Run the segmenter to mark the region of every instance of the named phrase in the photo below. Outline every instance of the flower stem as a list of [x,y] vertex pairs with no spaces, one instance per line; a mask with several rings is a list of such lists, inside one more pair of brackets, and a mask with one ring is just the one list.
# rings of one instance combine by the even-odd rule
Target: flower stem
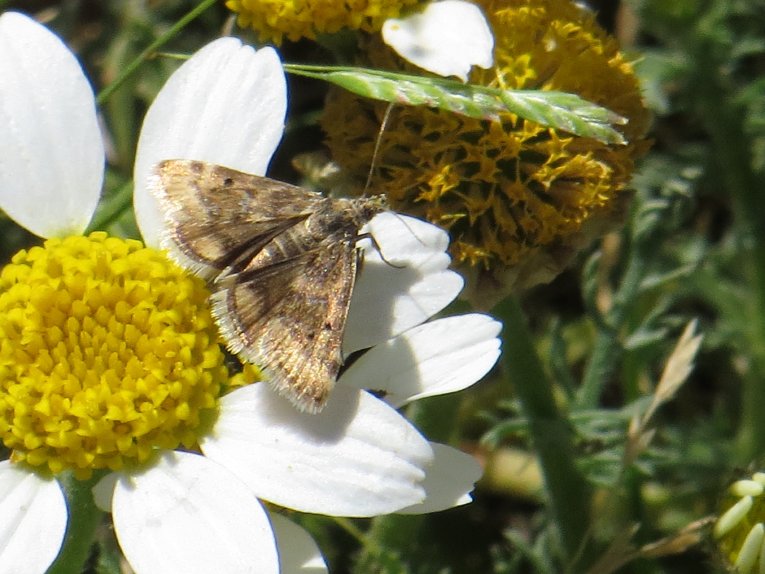
[[137,56],[122,72],[114,81],[100,92],[96,99],[97,103],[101,105],[115,92],[121,87],[130,76],[138,70],[143,63],[151,57],[165,44],[174,37],[187,25],[215,3],[217,0],[202,0],[197,6],[185,15]]
[[578,562],[590,553],[583,554],[590,528],[590,511],[591,495],[590,488],[577,468],[575,462],[571,425],[564,413],[559,408],[554,398],[552,385],[545,374],[534,346],[522,311],[516,299],[509,297],[494,309],[494,314],[502,319],[504,323],[502,365],[506,378],[513,384],[515,392],[529,421],[529,428],[544,476],[545,485],[561,536],[571,571],[585,571],[585,564]]
[[95,473],[91,479],[84,481],[80,481],[68,474],[60,480],[67,499],[68,513],[68,521],[66,533],[61,550],[53,565],[48,569],[47,574],[66,574],[83,571],[84,565],[88,559],[95,536],[96,530],[100,523],[103,513],[95,505],[92,494],[92,488],[102,476]]

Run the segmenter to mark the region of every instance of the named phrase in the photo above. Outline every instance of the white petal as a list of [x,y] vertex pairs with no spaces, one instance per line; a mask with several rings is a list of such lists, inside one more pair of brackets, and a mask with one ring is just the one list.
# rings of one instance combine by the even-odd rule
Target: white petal
[[307,531],[290,520],[275,513],[269,513],[273,529],[276,536],[280,562],[280,574],[326,574],[328,570],[323,557],[316,543]]
[[402,19],[388,19],[382,27],[383,40],[405,59],[424,69],[442,76],[456,76],[465,82],[473,64],[488,69],[493,63],[492,55],[494,40],[488,24],[480,9],[472,3],[459,0],[446,0],[439,2],[430,2],[421,13],[416,13]]
[[466,388],[481,379],[495,364],[500,354],[500,342],[497,336],[501,330],[501,324],[487,315],[469,314],[444,318],[418,326],[397,337],[375,346],[356,360],[341,377],[340,382],[359,388],[386,391],[385,401],[396,407],[424,397],[454,392]]
[[428,469],[425,481],[426,499],[423,503],[406,508],[397,512],[404,514],[421,514],[435,512],[466,504],[472,501],[471,493],[474,488],[475,482],[482,476],[482,469],[479,463],[471,456],[449,446],[435,443],[430,443],[434,453],[434,461],[432,466]]
[[94,498],[94,502],[99,509],[106,513],[110,513],[113,505],[113,497],[115,488],[120,476],[118,473],[113,472],[106,475],[98,481],[98,482],[92,489],[92,493]]
[[37,235],[47,237],[80,234],[88,224],[99,200],[104,170],[104,147],[97,119],[94,95],[81,67],[74,56],[58,37],[26,16],[10,12],[0,16],[0,148],[0,206],[15,221]]
[[201,441],[201,448],[206,455],[239,476],[259,497],[282,506],[306,512],[347,516],[370,516],[391,512],[424,500],[420,483],[424,476],[424,467],[430,463],[431,450],[427,442],[412,425],[390,407],[364,392],[339,386],[334,389],[323,411],[318,414],[299,413],[289,401],[279,396],[265,384],[254,384],[223,396],[219,417],[211,433]]
[[0,466],[0,574],[8,574],[22,572],[30,574],[44,573],[56,557],[61,547],[66,528],[68,515],[64,495],[58,483],[52,479],[44,479],[8,461],[1,461]]
[[220,466],[201,456],[189,453],[173,452],[162,456],[157,463],[143,473],[120,477],[115,487],[112,511],[115,531],[124,554],[133,569],[141,574],[183,572],[187,574],[216,572],[235,573],[278,573],[278,559],[275,541],[267,514],[253,494],[241,482]]
[[446,251],[448,244],[448,234],[436,226],[417,219],[392,213],[383,213],[376,216],[361,232],[371,232],[385,259],[369,239],[359,242],[365,250],[365,257],[352,297],[346,329],[343,350],[345,354],[367,347],[388,339],[426,320],[449,304],[462,289],[463,281],[460,275],[447,269],[451,260]]
[[136,214],[145,242],[152,246],[158,246],[162,220],[155,202],[147,190],[148,178],[155,164],[165,159],[193,159],[219,164],[250,173],[263,175],[283,133],[286,110],[286,82],[279,57],[273,49],[266,48],[256,51],[233,38],[221,38],[202,48],[176,71],[162,88],[146,115],[139,140],[134,173]]

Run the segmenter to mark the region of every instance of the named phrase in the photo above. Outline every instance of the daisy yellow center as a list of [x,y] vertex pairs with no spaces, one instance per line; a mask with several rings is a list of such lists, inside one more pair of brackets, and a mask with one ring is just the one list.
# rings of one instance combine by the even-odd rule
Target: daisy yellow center
[[208,293],[202,281],[183,272],[158,251],[144,247],[140,242],[94,233],[90,236],[47,240],[43,246],[19,252],[0,274],[0,439],[12,453],[12,459],[56,473],[68,469],[85,478],[95,469],[116,469],[148,460],[157,449],[193,448],[206,410],[213,414],[226,372],[207,302]]
[[[592,233],[596,234],[621,214],[634,161],[648,146],[642,138],[649,118],[643,105],[636,76],[611,37],[599,28],[593,16],[568,0],[477,0],[490,22],[495,37],[494,66],[488,70],[473,69],[471,83],[506,89],[540,89],[572,92],[604,106],[629,119],[629,123],[621,128],[630,145],[613,146],[536,124],[508,112],[492,123],[431,108],[399,106],[392,111],[378,145],[377,139],[386,105],[338,92],[330,99],[322,121],[334,159],[360,182],[364,182],[374,153],[375,187],[384,190],[394,208],[416,214],[451,231],[451,251],[457,262],[481,269],[516,268],[547,252],[553,260],[577,247]],[[410,69],[374,40],[366,51],[373,67]],[[536,267],[546,267],[544,259]]]
[[379,30],[386,19],[399,16],[403,7],[416,4],[419,0],[227,0],[226,5],[229,9],[238,14],[237,21],[241,27],[249,27],[256,31],[262,41],[273,41],[279,45],[284,37],[295,42],[301,38],[315,38],[317,34],[334,33],[342,29],[359,29],[369,32]]

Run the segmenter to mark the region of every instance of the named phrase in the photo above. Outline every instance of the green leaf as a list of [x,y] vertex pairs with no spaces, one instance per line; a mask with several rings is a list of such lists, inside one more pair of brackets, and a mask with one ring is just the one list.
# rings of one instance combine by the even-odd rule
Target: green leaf
[[329,82],[361,96],[403,105],[435,107],[470,117],[491,121],[499,121],[500,114],[509,112],[548,127],[565,131],[583,137],[589,137],[608,144],[626,144],[623,135],[611,126],[625,124],[628,120],[607,109],[587,101],[574,94],[555,91],[529,90],[507,90],[463,83],[453,80],[396,73],[387,71],[348,67],[316,66],[285,64],[284,68],[288,72]]

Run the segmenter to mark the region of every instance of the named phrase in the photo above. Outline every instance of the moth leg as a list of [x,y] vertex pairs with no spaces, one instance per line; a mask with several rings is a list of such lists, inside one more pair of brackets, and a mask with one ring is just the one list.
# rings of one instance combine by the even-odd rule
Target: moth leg
[[[374,247],[379,253],[381,258],[385,263],[391,267],[398,269],[403,269],[407,266],[403,265],[398,265],[394,264],[386,259],[380,246],[377,241],[371,233],[367,232],[368,233],[358,234],[356,238],[356,242],[360,241],[364,239],[369,239],[372,243]],[[360,266],[363,262],[363,249],[356,247],[360,255],[357,264],[359,265],[358,269],[360,269]]]

